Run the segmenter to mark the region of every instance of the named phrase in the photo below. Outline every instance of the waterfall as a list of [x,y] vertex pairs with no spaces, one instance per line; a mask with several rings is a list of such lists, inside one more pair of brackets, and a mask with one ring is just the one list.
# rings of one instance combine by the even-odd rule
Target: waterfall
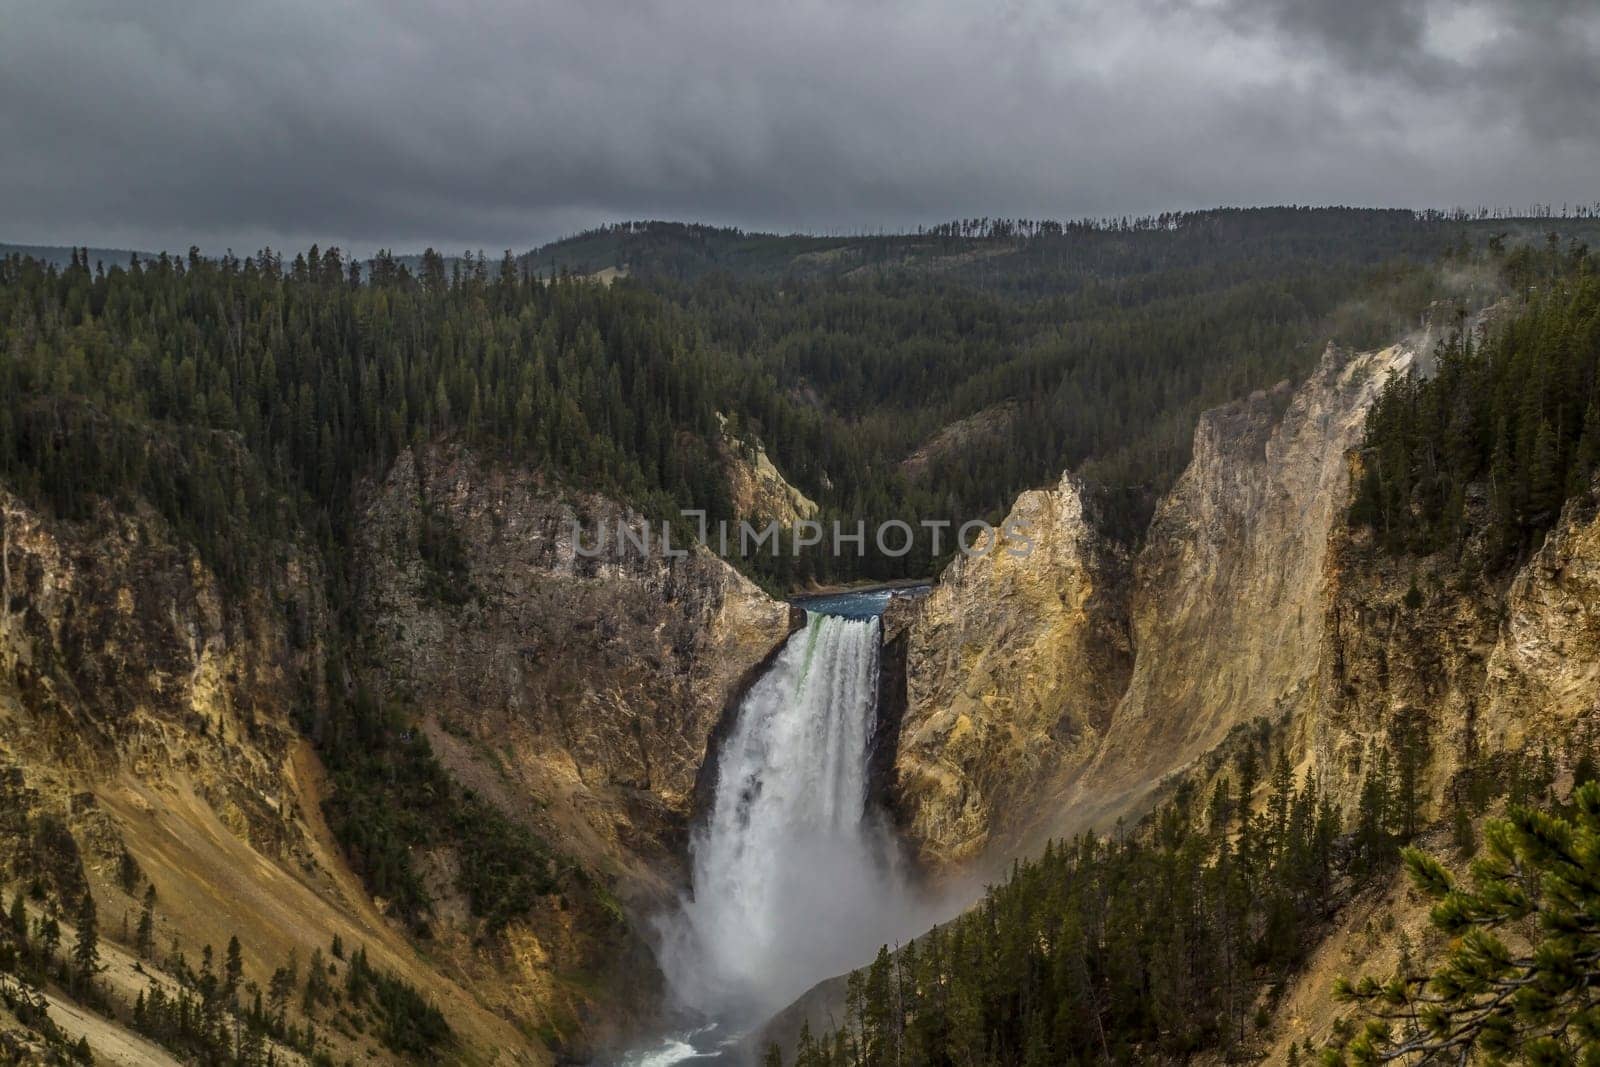
[[819,980],[869,962],[879,944],[917,933],[921,909],[910,907],[890,838],[868,803],[868,761],[877,708],[879,619],[854,619],[808,612],[807,625],[793,634],[770,667],[748,691],[720,751],[715,791],[709,816],[691,839],[693,890],[663,928],[662,965],[680,1002],[715,1019],[748,1021],[781,1007]]

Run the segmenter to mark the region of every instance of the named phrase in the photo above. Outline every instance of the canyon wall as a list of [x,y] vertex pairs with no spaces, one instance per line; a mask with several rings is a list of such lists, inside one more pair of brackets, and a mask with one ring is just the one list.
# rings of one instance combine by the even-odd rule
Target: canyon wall
[[1023,561],[1001,554],[951,564],[911,627],[911,672],[897,792],[904,825],[924,860],[938,867],[985,854],[1000,862],[1019,843],[1043,833],[1065,833],[1140,813],[1163,782],[1181,774],[1242,725],[1264,717],[1278,722],[1315,707],[1325,625],[1325,575],[1331,534],[1343,525],[1349,481],[1347,452],[1359,442],[1367,412],[1391,375],[1405,372],[1432,341],[1425,335],[1381,351],[1353,354],[1330,347],[1309,379],[1296,389],[1286,383],[1203,414],[1196,429],[1191,464],[1160,504],[1138,554],[1130,561],[1096,529],[1075,479],[1020,497],[1011,517],[1029,522],[1037,548]]
[[[1056,487],[1021,494],[989,551],[954,561],[928,596],[914,603],[906,630],[906,701],[900,726],[894,806],[925,863],[940,867],[1011,840],[1040,809],[1037,800],[1055,791],[1103,739],[1113,708],[1126,683],[1132,659],[1120,594],[1128,568],[1125,554],[1096,530],[1079,480],[1068,473]],[[1023,530],[1027,539],[1006,536],[1005,530]]]
[[[230,588],[170,524],[142,503],[117,511],[103,504],[81,522],[50,519],[10,492],[0,492],[3,604],[0,616],[0,878],[7,893],[25,886],[34,912],[56,900],[68,911],[85,890],[93,893],[102,923],[103,986],[121,1012],[152,984],[176,991],[177,979],[162,964],[176,952],[197,960],[206,944],[219,952],[237,935],[247,976],[262,984],[294,952],[302,961],[337,938],[426,992],[449,1016],[466,1055],[503,1048],[524,1062],[547,1062],[547,1053],[455,980],[419,956],[360,886],[321,820],[323,776],[294,719],[324,703],[325,612],[320,561],[293,532],[267,546],[238,585]],[[116,1062],[173,1062],[158,1047],[76,1011],[51,995],[52,1018]],[[155,889],[155,958],[139,960],[126,940],[128,917],[139,915],[144,886]],[[331,1032],[330,1053],[361,1051]],[[289,1063],[298,1057],[281,1046],[275,1053]]]
[[1393,557],[1378,549],[1364,530],[1340,530],[1334,539],[1327,579],[1327,623],[1319,653],[1319,700],[1305,720],[1299,742],[1325,789],[1352,811],[1373,752],[1410,743],[1421,745],[1425,817],[1438,817],[1447,788],[1475,761],[1507,752],[1549,750],[1559,761],[1573,748],[1592,747],[1600,694],[1600,527],[1592,492],[1569,502],[1540,547],[1509,575],[1491,579],[1442,557]]
[[[453,1030],[450,1059],[539,1063],[589,1050],[648,1018],[660,981],[636,919],[681,879],[681,854],[695,781],[720,710],[747,672],[788,634],[788,609],[705,553],[678,560],[617,549],[591,561],[573,551],[569,520],[633,520],[624,508],[594,494],[561,492],[531,473],[440,444],[406,455],[360,494],[359,543],[348,578],[366,647],[341,647],[326,599],[326,565],[285,506],[273,534],[239,525],[223,543],[251,549],[231,582],[169,522],[143,503],[101,504],[83,521],[60,521],[0,489],[0,893],[32,885],[67,908],[88,888],[101,914],[104,985],[122,1015],[150,982],[178,988],[166,961],[240,938],[246,979],[264,986],[275,968],[320,949],[343,985],[345,963],[326,956],[335,936],[437,1003]],[[412,858],[433,902],[425,933],[418,935],[366,890],[324,820],[323,801],[335,791],[312,743],[354,682],[346,664],[376,688],[386,713],[425,733],[448,775],[549,844],[558,888],[496,933],[474,918],[459,884],[460,858],[448,840]],[[52,1017],[117,1062],[172,1062],[156,1045],[54,1001]],[[319,1039],[335,1058],[402,1059],[375,1039],[318,1016]],[[156,956],[137,960],[128,932],[146,886],[156,889]],[[0,1033],[23,1035],[16,1017],[0,1009]],[[278,1045],[279,1062],[298,1062],[298,1053]]]
[[1488,578],[1443,557],[1394,557],[1346,519],[1366,415],[1393,375],[1426,370],[1436,331],[1425,328],[1398,345],[1364,354],[1330,348],[1305,383],[1264,391],[1205,413],[1197,423],[1191,463],[1162,502],[1131,561],[1099,532],[1076,479],[1020,496],[1010,518],[1028,522],[1036,549],[1024,560],[1001,553],[951,564],[932,593],[905,618],[910,670],[892,794],[909,845],[938,876],[969,866],[992,872],[1045,835],[1068,834],[1137,817],[1184,781],[1208,789],[1246,736],[1268,737],[1350,813],[1375,753],[1418,743],[1424,818],[1437,816],[1459,770],[1479,757],[1549,745],[1557,756],[1593,733],[1591,716],[1600,704],[1600,531],[1591,493],[1572,502],[1538,551],[1511,573]]
[[[908,842],[934,876],[958,885],[965,872],[993,877],[1046,836],[1115,829],[1166,799],[1185,797],[1197,813],[1223,776],[1238,782],[1237,756],[1279,759],[1338,805],[1349,827],[1373,773],[1387,773],[1394,804],[1416,805],[1421,847],[1453,857],[1474,782],[1509,784],[1550,774],[1559,790],[1600,748],[1600,483],[1568,501],[1555,528],[1508,570],[1483,574],[1481,543],[1433,556],[1395,555],[1347,519],[1367,415],[1395,375],[1429,372],[1437,330],[1426,328],[1398,345],[1365,354],[1328,349],[1312,375],[1204,413],[1197,426],[1191,464],[1163,500],[1131,561],[1100,534],[1075,479],[1020,497],[1011,517],[1030,521],[1043,549],[1024,561],[956,561],[931,594],[897,620],[912,655],[892,795]],[[1398,873],[1349,899],[1282,996],[1262,1001],[1272,1012],[1261,1033],[1275,1063],[1297,1042],[1324,1043],[1345,1009],[1328,996],[1338,974],[1389,973],[1403,949],[1443,951],[1423,904]],[[806,1018],[821,1026],[840,989],[825,983],[773,1025],[776,1034]],[[1487,529],[1487,489],[1473,486],[1466,505]]]
[[[460,772],[539,808],[544,828],[580,856],[600,858],[644,876],[670,869],[679,853],[697,776],[721,711],[746,672],[782,642],[789,630],[789,610],[703,548],[670,560],[661,554],[659,524],[649,554],[616,537],[618,523],[640,530],[643,518],[594,493],[556,493],[529,472],[486,463],[460,447],[440,446],[403,455],[370,494],[363,510],[358,558],[363,612],[372,622],[375,663],[389,700],[421,713],[442,755]],[[449,544],[452,557],[443,568],[418,547],[430,537]],[[573,539],[575,522],[584,530],[585,556]]]
[[1411,367],[1424,340],[1357,355],[1330,348],[1308,380],[1295,390],[1284,385],[1206,413],[1198,421],[1191,464],[1158,508],[1135,566],[1132,600],[1135,665],[1130,685],[1114,712],[1108,736],[1068,800],[1079,824],[1105,826],[1109,820],[1147,807],[1150,791],[1216,747],[1233,730],[1260,718],[1282,723],[1316,705],[1319,651],[1325,623],[1324,576],[1331,536],[1344,525],[1349,485],[1348,451],[1360,442],[1367,412],[1390,377]]

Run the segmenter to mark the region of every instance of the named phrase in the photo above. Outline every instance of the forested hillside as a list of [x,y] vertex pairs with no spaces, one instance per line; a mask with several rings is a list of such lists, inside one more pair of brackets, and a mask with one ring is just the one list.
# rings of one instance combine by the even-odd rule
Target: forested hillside
[[[1097,488],[1116,535],[1136,538],[1156,500],[1186,463],[1194,419],[1203,408],[1307,372],[1326,341],[1368,346],[1410,324],[1439,290],[1439,257],[1463,257],[1504,229],[1460,217],[1391,211],[1285,209],[1209,212],[1067,224],[1029,220],[971,219],[895,237],[789,238],[666,224],[626,224],[541,249],[533,262],[585,270],[618,267],[689,312],[717,348],[752,364],[762,375],[739,405],[745,429],[759,436],[803,490],[845,521],[999,519],[1019,491],[1052,481],[1064,467],[1079,471]],[[920,550],[901,560],[872,560],[875,577],[925,574],[935,562]],[[815,560],[782,580],[849,578],[859,562]],[[959,448],[941,447],[940,432],[970,419]]]
[[[218,525],[259,515],[261,486],[223,485],[204,433],[233,433],[329,544],[345,543],[350,486],[416,442],[450,435],[560,480],[606,488],[654,515],[701,507],[715,520],[732,515],[719,414],[735,437],[763,446],[789,480],[822,505],[822,520],[998,520],[1018,492],[1075,468],[1097,487],[1118,534],[1131,539],[1185,462],[1193,421],[1202,408],[1304,373],[1327,339],[1367,344],[1411,321],[1439,290],[1438,256],[1462,256],[1495,233],[1479,221],[1387,211],[1277,209],[1215,212],[1093,224],[970,220],[903,237],[770,238],[666,224],[619,227],[577,239],[578,247],[635,273],[610,285],[539,273],[568,243],[519,259],[380,256],[363,265],[328,249],[302,255],[102,261],[76,256],[63,271],[17,255],[5,260],[0,295],[7,324],[0,471],[69,514],[83,494],[142,487],[217,557],[244,550],[241,538],[218,538]],[[903,558],[786,554],[747,565],[776,584],[925,575],[951,550],[925,537]],[[194,464],[176,469],[145,465],[135,442],[139,423],[158,424],[188,438]],[[694,272],[681,266],[698,249],[742,249],[754,243],[772,254],[758,264],[720,251]]]
[[1594,256],[1575,243],[1564,248],[1553,237],[1543,249],[1522,246],[1511,252],[1503,267],[1515,288],[1505,324],[1490,323],[1483,334],[1458,329],[1439,349],[1433,374],[1398,379],[1371,415],[1362,478],[1352,512],[1353,521],[1373,527],[1390,550],[1422,553],[1445,551],[1469,566],[1498,570],[1533,548],[1555,521],[1568,497],[1588,492],[1600,459],[1600,273]]
[[[218,559],[248,543],[218,534],[227,520],[266,519],[245,486],[225,485],[206,455],[208,433],[235,435],[331,545],[345,544],[352,486],[415,442],[449,434],[658,507],[690,500],[727,515],[709,437],[730,376],[696,340],[679,315],[637,290],[563,281],[547,285],[504,263],[496,273],[479,260],[447,277],[442,259],[431,257],[417,276],[382,258],[366,276],[337,252],[314,250],[287,263],[269,253],[247,259],[168,258],[93,271],[82,259],[60,273],[19,257],[0,265],[0,299],[7,328],[0,435],[0,468],[11,483],[70,515],[91,495],[143,491]],[[140,434],[153,425],[191,436],[196,458],[188,470],[149,462]]]
[[[1306,372],[1330,334],[1361,341],[1371,325],[1330,321],[1341,304],[1364,292],[1395,309],[1425,307],[1433,292],[1432,273],[1403,265],[1390,270],[1301,264],[1240,279],[1197,268],[1086,282],[1073,292],[1023,298],[946,279],[894,275],[862,281],[794,282],[783,289],[711,279],[680,295],[719,348],[748,352],[776,386],[744,399],[749,424],[789,466],[789,475],[841,519],[999,519],[1018,493],[1074,468],[1099,489],[1119,535],[1131,539],[1186,461],[1194,420],[1205,407]],[[908,471],[902,463],[953,422],[1004,410],[1006,414],[953,449],[934,447],[921,468]],[[806,447],[805,428],[788,425],[798,398],[826,421],[822,449]],[[906,575],[929,563],[922,558],[905,561]]]
[[[874,1067],[897,1063],[922,1065],[1182,1062],[1205,1051],[1239,1062],[1260,1059],[1264,1030],[1285,987],[1351,900],[1390,879],[1401,860],[1401,846],[1421,833],[1415,754],[1378,752],[1356,812],[1340,812],[1308,781],[1297,781],[1281,749],[1274,758],[1264,730],[1250,740],[1209,797],[1186,790],[1136,828],[1108,838],[1089,836],[1050,845],[1038,859],[1022,862],[971,911],[906,946],[881,949],[874,964],[849,976],[846,1016],[834,1031],[814,1035],[806,1026],[795,1049],[768,1048],[768,1067]],[[1502,759],[1482,768],[1455,813],[1466,835],[1457,846],[1471,849],[1474,822],[1493,807],[1550,806],[1557,801],[1555,764],[1548,750],[1543,757]],[[1594,779],[1593,753],[1562,753],[1577,768],[1575,786]],[[1325,1049],[1307,1039],[1292,1051],[1293,1063],[1314,1064]]]
[[1583,213],[1576,219],[1512,219],[1481,212],[1351,208],[1275,207],[1213,210],[1070,220],[976,217],[941,222],[910,233],[782,234],[662,221],[631,221],[600,227],[548,244],[522,257],[538,272],[592,274],[610,269],[648,280],[685,282],[716,273],[764,281],[864,273],[862,268],[891,268],[915,273],[948,275],[979,284],[1042,294],[1070,287],[1091,275],[1107,277],[1200,265],[1245,267],[1253,260],[1317,259],[1377,263],[1398,255],[1432,256],[1461,238],[1464,228],[1539,236],[1550,226],[1588,225]]

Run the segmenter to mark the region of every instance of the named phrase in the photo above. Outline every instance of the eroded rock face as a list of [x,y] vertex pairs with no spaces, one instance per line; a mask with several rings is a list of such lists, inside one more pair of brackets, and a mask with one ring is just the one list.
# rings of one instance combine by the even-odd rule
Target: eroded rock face
[[1481,742],[1493,748],[1507,748],[1535,741],[1548,726],[1564,734],[1576,720],[1600,711],[1600,513],[1588,502],[1571,502],[1557,527],[1512,582],[1505,601],[1504,620],[1498,640],[1487,661],[1485,695],[1480,712]]
[[1349,488],[1348,451],[1360,442],[1367,413],[1392,375],[1404,372],[1416,358],[1417,346],[1407,344],[1356,356],[1330,348],[1311,377],[1296,390],[1284,385],[1204,414],[1197,428],[1192,462],[1158,509],[1136,565],[1132,610],[1136,659],[1130,687],[1113,715],[1112,729],[1073,794],[1075,807],[1093,823],[1138,810],[1152,787],[1214,748],[1231,730],[1260,717],[1279,722],[1312,705],[1325,615],[1324,576],[1330,533],[1344,524]]
[[989,845],[992,834],[1013,832],[1036,809],[1035,800],[1091,752],[1108,725],[1110,712],[1127,679],[1131,656],[1119,594],[1126,568],[1126,557],[1095,528],[1077,478],[1067,474],[1056,487],[1020,495],[1002,530],[1021,532],[1032,544],[1001,534],[1001,543],[983,556],[957,558],[914,612],[907,637],[907,707],[901,724],[896,805],[906,830],[928,864],[940,865],[968,858]]
[[[141,502],[121,510],[102,503],[83,521],[59,521],[0,488],[0,879],[10,891],[21,878],[44,885],[68,914],[80,893],[92,892],[102,918],[102,986],[123,1016],[150,981],[173,982],[156,961],[135,967],[125,928],[118,936],[112,918],[138,914],[144,885],[156,888],[155,938],[162,957],[174,945],[191,959],[240,938],[246,977],[261,984],[294,953],[302,961],[337,936],[425,992],[448,1015],[467,1053],[485,1055],[502,1048],[509,1062],[548,1063],[548,1053],[434,964],[424,962],[366,894],[331,839],[320,812],[322,774],[295,721],[325,712],[326,609],[321,562],[293,528],[248,546],[243,579],[229,586],[167,521]],[[96,1056],[112,1055],[127,1037],[109,1023],[88,1030]],[[331,1038],[339,1055],[367,1055],[365,1045]],[[125,855],[133,860],[134,885],[127,886]],[[83,1032],[68,1018],[69,1036]]]
[[1008,400],[983,409],[944,427],[917,448],[899,464],[899,469],[907,478],[916,481],[924,479],[934,464],[975,444],[997,441],[1021,416],[1021,407],[1015,400]]
[[955,563],[909,622],[908,697],[894,782],[904,829],[925,860],[936,868],[976,858],[988,847],[1000,858],[1033,832],[1068,833],[1140,814],[1161,791],[1188,777],[1205,787],[1237,732],[1251,725],[1275,732],[1300,772],[1314,772],[1322,789],[1352,811],[1374,752],[1423,739],[1424,817],[1432,817],[1451,777],[1473,754],[1562,743],[1600,707],[1600,523],[1593,503],[1573,502],[1539,551],[1510,578],[1486,579],[1440,558],[1393,557],[1345,522],[1366,414],[1391,378],[1425,362],[1433,337],[1427,331],[1402,344],[1363,355],[1329,350],[1310,379],[1294,390],[1285,385],[1205,413],[1197,428],[1191,464],[1160,506],[1131,566],[1097,533],[1074,480],[1020,497],[1014,513],[1042,532],[1033,557]]
[[[648,555],[616,537],[617,521],[638,529],[641,519],[597,495],[556,495],[529,473],[488,465],[463,448],[445,446],[403,456],[370,495],[363,512],[361,558],[363,604],[377,639],[375,654],[389,699],[416,708],[438,726],[441,752],[458,764],[486,755],[498,773],[544,805],[547,825],[575,855],[603,857],[643,875],[636,858],[667,863],[684,830],[696,778],[721,709],[742,677],[788,635],[789,610],[705,550],[669,560],[661,553],[658,527]],[[597,529],[608,530],[602,555],[588,559],[574,542],[574,520],[582,523],[585,550],[595,547]],[[456,559],[430,562],[423,541],[449,542]]]
[[1424,742],[1441,778],[1471,744],[1489,653],[1497,641],[1503,589],[1477,580],[1463,585],[1452,562],[1393,556],[1377,548],[1366,530],[1336,529],[1328,561],[1325,621],[1320,652],[1318,698],[1308,721],[1305,742],[1310,762],[1317,768],[1320,786],[1349,810],[1354,810],[1362,780],[1381,748],[1393,750],[1409,738]]
[[1236,727],[1262,717],[1280,720],[1314,705],[1325,618],[1324,579],[1330,531],[1342,525],[1350,486],[1346,454],[1361,438],[1366,413],[1392,375],[1405,371],[1427,339],[1355,356],[1330,348],[1312,376],[1296,390],[1286,384],[1203,414],[1196,432],[1192,463],[1162,503],[1131,569],[1084,512],[1082,491],[1070,476],[1054,489],[1024,494],[1013,512],[1040,530],[1038,548],[1026,561],[1004,556],[952,565],[912,624],[908,720],[901,736],[898,787],[906,829],[927,861],[946,863],[975,855],[986,843],[1018,840],[1033,831],[1065,833],[1138,812],[1158,785],[1216,747]]
[[725,431],[720,443],[734,515],[762,526],[774,521],[785,528],[802,520],[810,519],[818,512],[818,505],[784,477],[759,442],[742,442]]
[[[505,992],[496,998],[513,1017],[550,1019],[569,1050],[593,1049],[642,1021],[660,999],[659,976],[641,933],[645,916],[679,889],[696,784],[724,708],[749,671],[787,638],[790,611],[705,550],[668,558],[655,528],[648,552],[617,537],[618,522],[637,531],[642,519],[597,494],[558,492],[529,471],[493,464],[456,445],[439,445],[406,453],[364,494],[356,578],[373,641],[369,659],[385,700],[416,715],[445,766],[459,779],[593,874],[625,905],[632,927],[607,926],[592,909],[562,909],[507,935],[513,951],[493,966],[476,957],[469,941],[444,933],[455,957]],[[450,855],[440,855],[431,887],[443,912],[465,920],[466,905],[449,878]],[[598,994],[598,1006],[556,980],[561,973],[582,973]],[[571,1006],[565,1020],[550,1013],[551,1004]]]
[[1336,539],[1329,569],[1328,623],[1322,648],[1320,697],[1308,733],[1309,755],[1328,791],[1352,808],[1374,753],[1385,746],[1392,752],[1410,736],[1423,740],[1424,817],[1433,817],[1452,776],[1476,755],[1563,745],[1600,707],[1600,519],[1591,502],[1574,500],[1538,551],[1511,575],[1494,581],[1462,570],[1451,560],[1434,557],[1394,557],[1375,549],[1364,531],[1343,531]]
[[148,507],[120,514],[104,506],[86,522],[58,522],[41,514],[10,493],[0,489],[0,558],[0,762],[29,767],[31,782],[75,789],[124,771],[152,781],[181,777],[205,797],[225,823],[254,847],[271,855],[285,855],[300,839],[281,765],[298,735],[290,714],[301,702],[318,700],[323,605],[320,566],[295,540],[285,539],[247,588],[225,590],[197,553]]
[[[1323,649],[1323,693],[1309,726],[1307,758],[1322,787],[1351,812],[1374,753],[1409,728],[1425,728],[1427,741],[1419,782],[1422,819],[1431,822],[1447,816],[1447,792],[1466,759],[1519,750],[1539,755],[1548,746],[1556,763],[1570,758],[1569,741],[1592,750],[1600,689],[1600,519],[1592,501],[1574,500],[1536,553],[1510,576],[1490,581],[1441,558],[1392,557],[1375,549],[1361,530],[1339,536],[1329,560],[1330,620]],[[1291,1041],[1323,1042],[1344,1010],[1327,995],[1337,974],[1386,973],[1396,967],[1396,937],[1372,937],[1373,915],[1409,933],[1409,944],[1427,944],[1426,901],[1409,892],[1402,872],[1384,892],[1359,898],[1288,988],[1272,1026],[1280,1058]],[[1423,846],[1444,856],[1446,835],[1436,832]]]

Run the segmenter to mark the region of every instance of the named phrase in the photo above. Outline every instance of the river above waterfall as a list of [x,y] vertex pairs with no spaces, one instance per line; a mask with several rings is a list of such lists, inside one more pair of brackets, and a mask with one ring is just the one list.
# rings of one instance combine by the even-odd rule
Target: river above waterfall
[[925,595],[932,588],[927,582],[910,585],[890,585],[826,593],[799,595],[791,598],[791,603],[810,612],[853,619],[863,619],[881,616],[893,599],[903,597],[913,598]]

